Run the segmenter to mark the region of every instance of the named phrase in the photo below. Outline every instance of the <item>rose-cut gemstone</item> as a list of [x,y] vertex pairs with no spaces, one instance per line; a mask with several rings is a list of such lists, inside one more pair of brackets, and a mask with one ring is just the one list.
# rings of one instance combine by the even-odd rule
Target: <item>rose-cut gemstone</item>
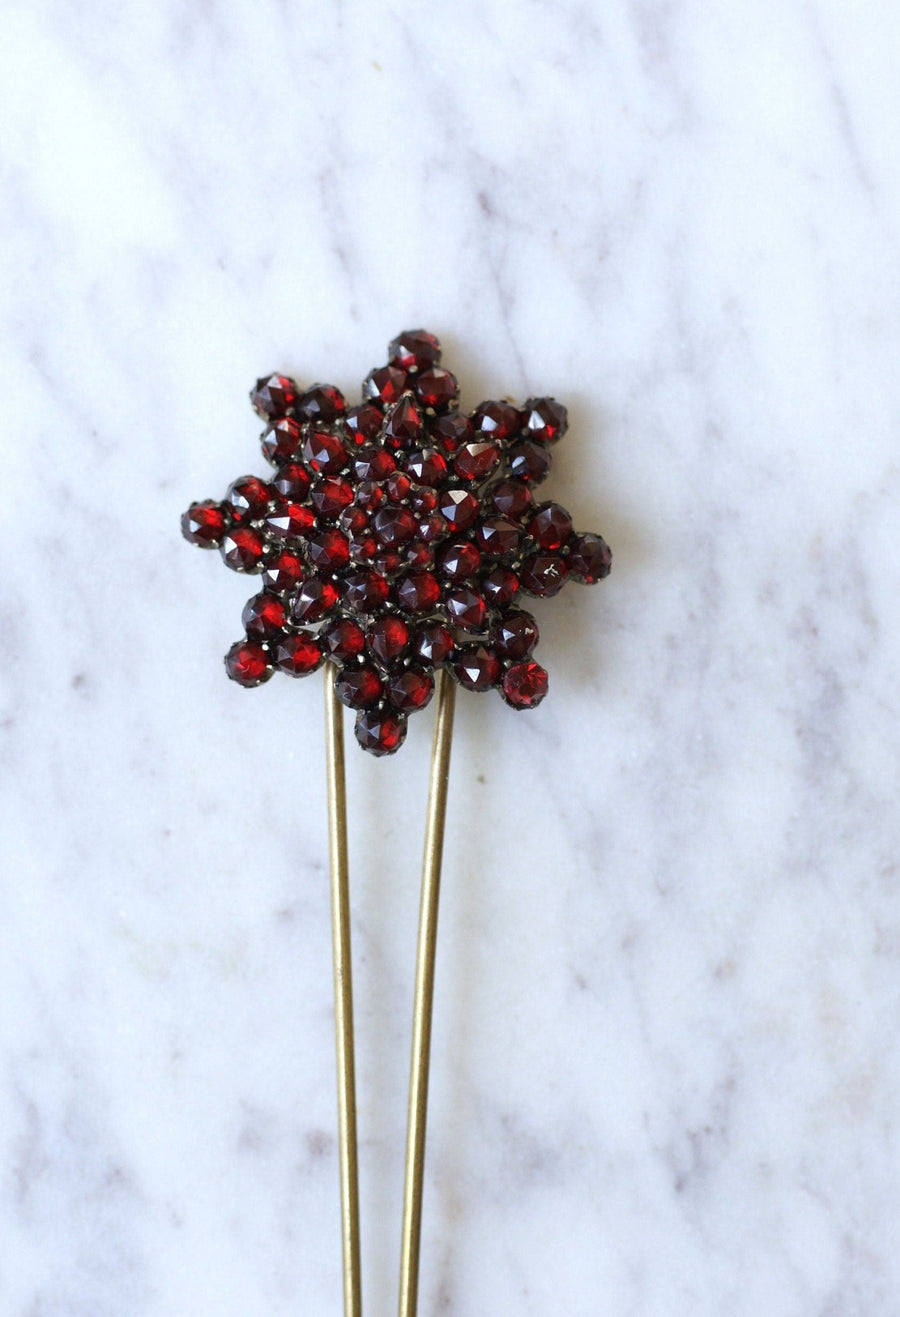
[[273,477],[271,484],[273,491],[278,495],[290,501],[303,501],[309,492],[311,481],[310,475],[306,468],[298,462],[288,462],[279,469]]
[[496,654],[484,646],[468,646],[458,651],[453,666],[453,671],[459,683],[467,689],[478,692],[486,691],[496,684],[500,674],[501,666]]
[[343,578],[343,596],[345,604],[359,614],[372,612],[387,600],[389,593],[389,583],[384,577],[372,570],[359,570],[351,573]]
[[457,452],[453,460],[453,466],[457,475],[466,481],[475,482],[484,479],[498,464],[500,456],[498,444],[487,441],[474,441],[463,445]]
[[410,494],[412,486],[409,476],[401,472],[396,472],[387,479],[384,486],[388,499],[396,503],[404,502]]
[[296,460],[300,453],[302,442],[302,432],[299,424],[293,417],[282,417],[264,431],[260,440],[261,448],[266,460],[277,466]]
[[565,559],[557,554],[539,552],[529,556],[523,563],[520,574],[521,587],[528,593],[538,597],[548,597],[556,594],[564,585],[568,575],[568,570]]
[[379,434],[383,421],[383,414],[379,407],[373,403],[364,403],[348,409],[344,416],[344,429],[351,443],[355,445],[363,445],[373,442]]
[[528,532],[542,549],[553,552],[565,545],[572,534],[573,524],[570,514],[557,503],[544,503],[537,507],[527,525]]
[[183,515],[181,521],[182,535],[190,542],[205,548],[213,548],[218,547],[224,534],[227,522],[226,512],[222,504],[209,500],[193,504]]
[[370,623],[367,632],[367,640],[370,650],[384,663],[389,665],[403,654],[408,645],[410,637],[409,626],[399,617],[388,615],[376,619]]
[[311,564],[318,572],[327,573],[338,571],[350,562],[350,544],[346,536],[336,529],[329,529],[310,537],[307,544],[307,550]]
[[235,526],[226,533],[221,540],[220,551],[224,562],[233,570],[243,572],[253,572],[261,569],[265,550],[265,541],[263,535],[253,526]]
[[512,479],[503,479],[492,485],[489,491],[489,498],[495,509],[502,515],[518,520],[533,504],[533,497],[527,485],[518,480]]
[[592,584],[608,576],[611,568],[612,555],[609,547],[600,535],[593,534],[582,534],[572,538],[569,543],[569,551],[567,561],[570,574],[576,579],[587,584]]
[[409,509],[402,507],[388,506],[375,513],[372,522],[373,533],[384,547],[393,547],[404,543],[416,535],[417,523],[415,516]]
[[457,451],[462,444],[473,441],[474,435],[474,428],[470,420],[458,412],[452,412],[438,417],[433,424],[432,431],[436,445],[445,452],[451,454]]
[[282,416],[295,404],[298,394],[297,386],[293,380],[286,376],[278,374],[273,374],[259,379],[250,394],[251,404],[261,419],[278,418]]
[[396,602],[405,612],[416,613],[432,610],[440,598],[440,587],[436,577],[428,570],[415,570],[401,578],[395,585],[393,591]]
[[286,619],[286,613],[284,601],[278,595],[264,592],[250,599],[243,609],[242,622],[249,638],[261,640],[269,639],[283,630]]
[[346,403],[343,395],[335,386],[324,384],[316,384],[300,396],[295,405],[296,414],[303,419],[318,424],[327,425],[332,423],[346,411]]
[[431,698],[434,686],[433,679],[424,669],[411,667],[391,676],[388,683],[388,698],[391,705],[398,711],[407,713],[422,709],[427,705]]
[[379,757],[397,752],[406,737],[407,723],[405,715],[386,709],[376,710],[360,710],[357,716],[355,730],[356,739],[363,749]]
[[363,447],[356,452],[353,459],[353,469],[357,482],[382,481],[394,473],[396,469],[396,461],[393,455],[385,449],[377,447]]
[[292,613],[294,620],[303,625],[311,625],[319,621],[333,609],[338,601],[338,592],[334,582],[320,577],[314,576],[305,580],[293,601]]
[[508,402],[488,401],[482,403],[476,410],[473,420],[475,429],[483,436],[499,441],[504,441],[518,433],[522,419],[517,408]]
[[502,617],[495,626],[492,632],[492,644],[497,653],[502,657],[508,659],[522,659],[535,647],[539,639],[539,631],[534,617],[525,611],[509,610]]
[[234,524],[260,519],[264,515],[273,494],[268,484],[253,476],[245,476],[233,482],[228,488],[225,501],[229,509]]
[[466,631],[477,632],[482,628],[486,615],[486,605],[483,597],[467,585],[454,585],[446,593],[444,599],[446,610],[454,625]]
[[533,661],[516,663],[504,673],[501,690],[502,696],[508,704],[517,709],[528,709],[536,707],[546,695],[548,690],[548,674],[542,666]]
[[274,661],[279,670],[293,676],[304,676],[316,670],[322,664],[323,654],[319,641],[308,633],[297,633],[283,636],[272,646]]
[[363,628],[351,618],[341,617],[327,625],[323,630],[322,634],[328,653],[340,660],[347,661],[360,655],[364,651],[366,638]]
[[438,510],[451,531],[467,531],[474,523],[479,513],[479,503],[473,493],[460,489],[447,489],[439,496]]
[[413,648],[416,655],[427,663],[433,666],[439,666],[452,656],[454,649],[454,642],[452,634],[447,627],[440,623],[430,623],[419,629],[415,637]]
[[435,410],[441,410],[450,406],[459,396],[459,386],[456,376],[449,371],[440,367],[433,367],[418,374],[415,380],[415,390],[417,398],[422,405]]
[[268,533],[277,539],[288,540],[298,539],[309,534],[316,527],[316,519],[314,513],[306,504],[284,500],[277,500],[265,520],[265,526]]
[[224,659],[227,675],[238,684],[248,687],[259,686],[272,675],[272,669],[267,651],[259,642],[249,640],[235,643],[229,650]]
[[468,540],[453,539],[442,545],[438,554],[438,565],[441,575],[452,582],[462,581],[473,577],[481,567],[482,555],[477,546]]
[[405,371],[416,370],[424,371],[440,362],[441,352],[439,340],[432,334],[422,329],[404,331],[393,340],[388,347],[388,355],[391,362]]
[[335,680],[335,693],[343,704],[356,709],[373,707],[380,700],[383,689],[382,679],[374,667],[364,665],[352,667],[346,667],[340,670]]
[[348,480],[335,476],[329,476],[319,480],[314,484],[310,493],[310,500],[317,514],[327,520],[333,520],[352,503],[354,496],[354,487]]
[[405,394],[391,407],[387,413],[384,429],[385,442],[392,448],[414,449],[419,445],[423,432],[422,415],[414,400],[409,394]]
[[487,601],[492,605],[500,607],[505,607],[512,603],[517,596],[520,586],[519,577],[515,571],[502,565],[493,569],[482,578],[481,589]]
[[552,444],[558,441],[565,434],[567,427],[567,409],[553,398],[528,399],[523,409],[522,416],[522,431],[525,436],[540,443]]
[[552,458],[546,448],[531,440],[526,440],[516,444],[509,452],[509,469],[512,476],[526,482],[537,484],[544,480],[549,472]]
[[496,559],[510,559],[516,556],[519,549],[522,537],[521,526],[502,515],[484,517],[480,522],[475,533],[476,542],[486,557]]
[[406,473],[415,484],[431,487],[439,486],[446,477],[447,471],[447,462],[443,455],[435,449],[427,449],[412,452],[406,462]]
[[392,405],[400,398],[407,386],[407,377],[405,371],[390,365],[372,370],[363,385],[363,393],[364,397],[386,406]]
[[310,429],[306,432],[303,444],[303,455],[306,462],[314,471],[324,474],[339,474],[348,464],[349,456],[343,443],[339,436],[331,432],[317,429]]
[[263,578],[268,589],[278,593],[284,593],[292,590],[298,585],[305,575],[304,563],[299,554],[285,548],[266,561]]

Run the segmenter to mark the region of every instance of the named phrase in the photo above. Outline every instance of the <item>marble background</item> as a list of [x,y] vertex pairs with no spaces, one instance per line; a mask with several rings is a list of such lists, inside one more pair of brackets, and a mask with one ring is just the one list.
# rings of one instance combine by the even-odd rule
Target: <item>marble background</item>
[[[534,715],[513,716],[495,697],[459,699],[441,926],[421,1312],[612,1317],[895,1317],[900,1311],[900,928],[898,830],[900,188],[897,6],[816,0],[457,3],[90,3],[4,4],[0,86],[3,445],[2,949],[0,980],[0,1311],[12,1317],[327,1317],[341,1308],[320,681],[246,692],[224,680],[220,656],[238,633],[245,584],[179,539],[180,510],[261,463],[245,393],[258,372],[278,367],[353,390],[397,329],[422,323],[440,334],[469,406],[486,396],[550,391],[569,403],[573,424],[547,489],[614,546],[614,575],[595,591],[572,589],[538,609],[553,695]],[[396,761],[349,753],[367,1307],[373,1315],[394,1310],[417,891],[430,718],[418,718]]]

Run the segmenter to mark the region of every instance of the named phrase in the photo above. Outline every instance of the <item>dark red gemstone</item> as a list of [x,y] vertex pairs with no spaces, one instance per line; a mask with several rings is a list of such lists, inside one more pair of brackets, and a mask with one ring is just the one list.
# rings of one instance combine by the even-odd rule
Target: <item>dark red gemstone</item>
[[264,431],[260,440],[262,451],[266,459],[275,466],[296,460],[300,452],[302,436],[299,423],[291,417],[283,417]]
[[489,494],[491,502],[498,512],[513,519],[518,519],[532,506],[533,496],[527,486],[519,480],[505,479],[499,481],[490,488]]
[[393,577],[400,571],[403,565],[403,559],[398,551],[385,549],[375,554],[371,561],[374,570],[387,577]]
[[415,391],[421,405],[437,410],[442,410],[454,402],[459,394],[459,386],[457,378],[451,372],[440,367],[433,367],[418,374],[415,383]]
[[304,577],[305,571],[303,560],[295,553],[286,549],[279,552],[272,558],[267,561],[264,572],[265,583],[268,588],[276,592],[283,593],[295,588]]
[[192,504],[181,518],[181,526],[183,537],[190,542],[205,548],[213,548],[218,547],[225,531],[227,520],[226,512],[222,504],[208,500],[203,502]]
[[548,693],[548,674],[542,666],[533,661],[517,663],[510,667],[504,675],[501,690],[503,697],[508,704],[517,709],[528,709],[536,707]]
[[479,506],[477,498],[469,492],[461,489],[449,489],[442,493],[439,500],[439,510],[447,524],[452,531],[465,531],[473,525],[479,512]]
[[528,532],[541,548],[548,551],[556,551],[566,544],[571,535],[573,526],[572,520],[567,510],[555,503],[550,502],[539,505],[527,525]]
[[470,420],[456,411],[439,417],[432,426],[432,434],[436,443],[444,452],[453,453],[464,443],[471,442],[474,436],[474,430]]
[[303,447],[304,459],[313,470],[325,474],[339,474],[347,465],[349,460],[347,451],[340,437],[327,431],[313,429],[306,432]]
[[453,667],[454,675],[463,687],[472,691],[481,692],[488,690],[497,682],[501,669],[499,659],[492,651],[483,646],[468,646],[458,651]]
[[373,653],[384,663],[389,664],[404,652],[409,642],[410,634],[408,625],[400,618],[393,616],[385,616],[376,619],[370,624],[367,633],[368,644]]
[[272,536],[282,539],[294,539],[306,536],[316,525],[315,515],[311,509],[304,504],[292,501],[278,500],[267,517],[265,523],[266,528]]
[[363,533],[349,537],[349,550],[352,561],[357,564],[370,562],[376,556],[378,549],[378,541],[371,535]]
[[432,487],[438,486],[444,479],[447,473],[447,463],[443,455],[434,449],[426,449],[414,452],[409,457],[406,464],[406,471],[411,480],[420,485]]
[[232,520],[236,523],[259,519],[264,515],[272,496],[272,491],[268,485],[254,476],[245,476],[233,482],[228,488],[225,501],[231,512]]
[[505,607],[511,604],[517,596],[520,587],[519,576],[511,569],[499,565],[482,578],[481,589],[488,602],[494,606]]
[[510,610],[504,614],[492,631],[492,643],[498,654],[507,659],[522,659],[538,644],[539,634],[537,624],[533,616],[527,612]]
[[282,497],[290,501],[304,501],[309,491],[311,482],[311,478],[307,469],[298,462],[290,462],[279,469],[271,482],[273,490]]
[[316,384],[299,397],[295,405],[297,415],[313,423],[327,425],[332,423],[346,411],[346,404],[343,394],[335,387],[331,385]]
[[372,370],[363,383],[363,393],[364,397],[380,403],[385,406],[392,405],[400,398],[407,386],[407,377],[405,371],[389,365]]
[[348,565],[350,558],[349,539],[337,529],[330,529],[319,533],[308,540],[308,553],[310,561],[316,570],[325,573],[337,571]]
[[405,507],[388,506],[375,513],[372,522],[373,531],[380,543],[387,547],[393,547],[404,543],[415,535],[417,528],[417,522],[413,513]]
[[383,448],[373,447],[366,447],[355,452],[353,460],[353,468],[357,481],[363,482],[384,480],[396,470],[396,461],[392,454]]
[[523,409],[522,431],[529,438],[544,444],[556,443],[566,432],[568,425],[566,407],[551,398],[528,399]]
[[389,344],[388,351],[389,361],[406,371],[415,370],[423,371],[439,362],[441,353],[439,340],[433,335],[422,329],[403,331]]
[[267,651],[257,641],[242,641],[234,644],[227,653],[224,660],[228,677],[247,688],[260,685],[272,675],[272,669]]
[[438,497],[433,488],[416,488],[411,491],[409,505],[416,513],[428,515],[434,512],[438,504]]
[[259,379],[250,394],[251,404],[258,415],[264,419],[281,417],[295,404],[298,392],[296,383],[288,377],[278,374],[273,374]]
[[373,442],[379,434],[383,420],[383,414],[377,406],[371,403],[364,403],[348,409],[344,417],[344,426],[350,440],[355,446]]
[[336,620],[324,628],[322,635],[328,652],[335,657],[344,661],[354,658],[361,654],[365,647],[365,632],[358,623],[349,618],[343,617]]
[[520,573],[521,586],[529,594],[540,597],[554,596],[564,585],[568,575],[568,570],[565,559],[557,554],[539,552],[529,556],[523,563]]
[[509,453],[509,469],[512,476],[526,482],[537,484],[547,477],[551,464],[551,457],[546,448],[529,439],[515,444]]
[[365,666],[342,668],[335,679],[335,692],[342,703],[354,709],[369,708],[380,700],[383,690],[382,679],[373,667]]
[[292,676],[304,676],[316,670],[322,663],[323,655],[321,647],[317,639],[306,633],[291,635],[285,635],[273,647],[273,656],[278,669]]
[[442,665],[453,653],[454,646],[453,636],[447,627],[439,623],[429,623],[416,633],[414,644],[414,653],[426,662],[434,666]]
[[453,462],[454,470],[459,477],[468,481],[481,480],[495,468],[500,458],[500,448],[493,442],[475,441],[464,445],[457,451]]
[[297,622],[309,625],[316,623],[328,614],[338,602],[338,591],[333,582],[319,577],[310,577],[303,584],[294,599],[292,607],[292,615]]
[[410,667],[390,677],[388,685],[388,699],[392,706],[400,712],[408,713],[422,709],[430,702],[434,686],[432,676],[422,669]]
[[351,538],[359,535],[366,531],[369,525],[369,517],[365,510],[358,506],[350,506],[341,513],[338,519],[338,524],[345,534]]
[[385,489],[388,496],[393,502],[400,503],[407,499],[411,491],[411,482],[408,476],[401,472],[395,472],[385,483]]
[[418,522],[418,534],[425,543],[431,544],[439,540],[447,534],[448,526],[443,516],[437,512],[424,518]]
[[421,413],[414,400],[410,395],[404,394],[387,412],[384,431],[385,441],[390,447],[412,449],[419,445],[423,432],[423,425]]
[[390,586],[387,580],[376,572],[369,570],[360,570],[345,576],[342,581],[343,596],[345,604],[356,612],[362,614],[372,611],[387,600]]
[[335,476],[328,476],[319,480],[314,484],[310,493],[310,500],[317,513],[327,520],[334,520],[354,500],[354,487],[348,480]]
[[402,560],[409,568],[424,568],[431,569],[434,565],[434,550],[428,543],[413,539],[404,545],[401,551]]
[[249,526],[238,526],[233,528],[222,537],[220,549],[224,562],[233,570],[244,572],[253,572],[261,568],[265,547],[264,537],[256,528]]
[[249,637],[261,640],[270,639],[283,629],[286,618],[284,602],[278,595],[264,592],[251,598],[244,607],[241,620]]
[[502,515],[485,517],[479,524],[475,534],[476,540],[486,556],[494,559],[513,558],[518,551],[521,542],[522,534],[520,525]]
[[593,534],[580,534],[570,540],[567,561],[570,573],[576,579],[584,583],[593,584],[609,575],[611,567],[612,555],[611,550],[601,536]]
[[412,572],[400,579],[394,587],[394,596],[398,604],[404,611],[413,613],[427,611],[433,609],[440,598],[440,587],[436,577],[426,569]]
[[465,580],[476,574],[482,562],[482,557],[478,548],[468,540],[450,540],[441,546],[438,556],[438,564],[441,575],[453,582]]
[[359,484],[356,493],[356,501],[359,506],[370,512],[374,511],[383,506],[386,501],[386,494],[383,486],[373,481],[366,480]]
[[473,416],[474,428],[484,436],[499,441],[507,440],[518,432],[521,424],[521,417],[517,408],[506,402],[488,401],[480,404]]
[[466,585],[458,585],[451,588],[445,596],[445,609],[455,625],[466,631],[477,632],[483,626],[486,614],[486,606],[483,597]]
[[379,757],[395,753],[400,747],[405,739],[407,728],[406,716],[384,708],[384,710],[361,710],[357,715],[355,730],[356,739],[363,749]]

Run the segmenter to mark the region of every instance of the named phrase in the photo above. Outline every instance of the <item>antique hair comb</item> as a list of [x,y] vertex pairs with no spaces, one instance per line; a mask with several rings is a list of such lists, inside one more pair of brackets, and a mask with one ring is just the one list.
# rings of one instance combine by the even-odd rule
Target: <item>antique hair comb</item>
[[286,374],[263,376],[251,392],[251,404],[264,423],[261,450],[272,469],[265,478],[247,474],[232,482],[223,499],[193,503],[182,518],[182,534],[193,544],[218,551],[231,570],[259,577],[261,588],[242,609],[243,636],[225,654],[226,674],[241,686],[258,687],[277,672],[300,678],[324,667],[345,1316],[359,1317],[362,1311],[347,825],[342,705],[355,711],[355,736],[362,749],[376,756],[395,754],[404,743],[409,716],[436,702],[415,979],[405,1181],[401,1240],[400,1317],[416,1317],[427,1104],[439,891],[456,686],[481,694],[494,688],[514,711],[535,709],[548,692],[548,673],[534,658],[539,626],[521,601],[556,595],[569,580],[591,585],[609,575],[612,554],[600,534],[576,532],[566,508],[534,496],[551,468],[553,448],[567,430],[567,409],[551,397],[483,402],[468,415],[459,410],[459,381],[441,363],[440,343],[424,329],[399,334],[389,345],[387,364],[372,370],[363,382],[361,403],[349,406],[337,387],[317,383],[304,390]]

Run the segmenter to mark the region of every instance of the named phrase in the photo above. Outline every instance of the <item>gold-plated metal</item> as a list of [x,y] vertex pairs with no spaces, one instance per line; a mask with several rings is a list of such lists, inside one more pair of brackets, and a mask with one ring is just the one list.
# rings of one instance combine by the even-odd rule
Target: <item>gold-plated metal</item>
[[343,720],[343,709],[335,693],[335,666],[329,663],[325,667],[325,718],[330,861],[338,1111],[338,1124],[342,1229],[344,1309],[345,1317],[362,1317],[361,1291],[360,1230],[351,950],[347,824]]
[[400,1317],[416,1317],[417,1308],[428,1089],[439,895],[456,685],[450,675],[441,669],[436,680],[436,707],[427,811],[415,982],[402,1233],[399,1308]]

